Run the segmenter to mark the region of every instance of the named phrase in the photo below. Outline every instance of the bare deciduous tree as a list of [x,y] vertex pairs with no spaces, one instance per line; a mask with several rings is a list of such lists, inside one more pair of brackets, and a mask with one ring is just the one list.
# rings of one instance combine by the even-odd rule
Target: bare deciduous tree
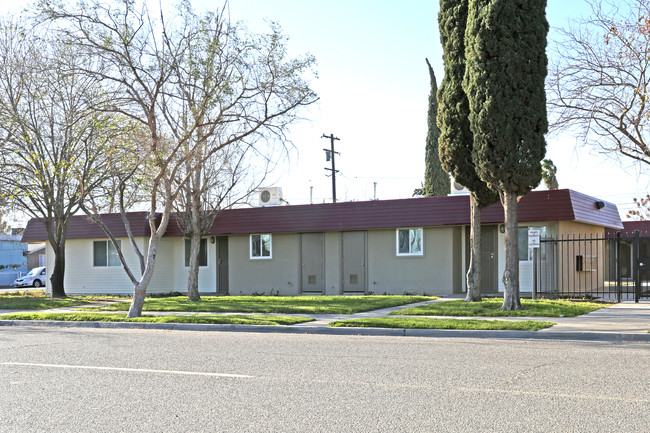
[[188,287],[188,299],[199,300],[198,281],[201,236],[207,232],[219,211],[247,198],[265,176],[278,147],[286,149],[288,126],[298,119],[300,108],[316,101],[316,97],[301,75],[313,65],[314,60],[311,56],[290,59],[287,55],[285,38],[277,25],[271,24],[269,34],[253,35],[239,24],[230,24],[223,11],[199,16],[187,5],[179,10],[184,24],[181,38],[164,38],[171,51],[183,52],[173,71],[175,93],[165,95],[165,108],[169,110],[168,119],[179,119],[171,124],[175,139],[184,136],[193,125],[198,125],[187,145],[195,150],[183,167],[189,176],[183,187],[177,207],[180,223],[190,241]]
[[41,15],[53,22],[62,22],[58,29],[60,36],[85,50],[88,57],[101,59],[106,70],[88,69],[87,73],[105,84],[107,93],[114,95],[110,111],[134,120],[149,130],[149,138],[136,143],[140,148],[137,154],[146,156],[145,164],[152,174],[149,189],[149,225],[151,234],[141,276],[135,277],[120,253],[122,263],[134,286],[134,294],[128,317],[135,317],[141,314],[147,287],[152,278],[158,246],[167,228],[176,199],[204,161],[222,149],[242,143],[255,143],[256,136],[283,135],[286,127],[296,116],[297,108],[314,103],[317,99],[302,75],[311,70],[315,60],[310,57],[295,59],[287,58],[284,40],[278,28],[273,25],[268,35],[253,35],[224,21],[224,14],[196,14],[188,2],[183,2],[169,21],[163,11],[154,19],[144,3],[121,0],[108,4],[93,0],[82,1],[73,7],[47,2],[41,2]]
[[551,131],[577,131],[584,142],[601,152],[613,155],[623,155],[644,164],[650,164],[650,151],[646,129],[650,118],[650,108],[648,104],[650,77],[650,2],[646,0],[605,1],[595,0],[591,2],[592,12],[589,18],[574,22],[568,27],[560,30],[561,39],[555,47],[554,59],[547,83]]
[[[189,239],[190,249],[185,253],[188,258],[188,279],[187,288],[189,300],[200,300],[199,288],[200,246],[202,237],[211,229],[218,214],[225,209],[248,202],[250,197],[263,183],[272,168],[269,154],[259,155],[251,145],[240,143],[224,148],[207,157],[201,159],[201,163],[190,165],[194,171],[185,185],[175,204],[175,220]],[[263,150],[272,150],[272,146]]]
[[81,191],[90,192],[103,181],[109,163],[105,153],[115,142],[117,130],[112,129],[112,116],[91,109],[91,104],[102,100],[103,95],[95,78],[84,74],[89,62],[72,46],[65,46],[39,29],[28,30],[9,18],[0,22],[0,137],[0,183],[4,197],[14,209],[20,210],[42,222],[47,232],[47,237],[54,254],[54,266],[51,277],[51,292],[53,297],[64,297],[65,247],[67,224],[69,217],[79,210]]

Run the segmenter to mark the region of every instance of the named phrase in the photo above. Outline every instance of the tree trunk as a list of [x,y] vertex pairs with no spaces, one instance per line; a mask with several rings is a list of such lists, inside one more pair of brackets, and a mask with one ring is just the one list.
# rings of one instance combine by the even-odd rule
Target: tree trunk
[[504,301],[500,310],[517,310],[521,309],[519,286],[519,265],[518,242],[517,209],[517,194],[509,192],[503,192],[503,201],[505,220],[505,269],[503,277],[504,289]]
[[479,208],[473,195],[470,195],[471,222],[470,233],[470,262],[467,274],[467,294],[465,300],[467,302],[477,302],[481,301],[481,217],[481,209]]
[[[134,285],[134,292],[131,304],[127,316],[128,318],[141,317],[146,291],[153,275],[157,248],[161,235],[157,235],[156,233],[152,233],[150,240],[146,263],[145,270],[138,283]],[[166,222],[165,227],[162,231],[166,230]]]
[[190,242],[190,256],[188,274],[188,283],[187,287],[188,293],[188,300],[193,301],[199,301],[201,300],[198,287],[200,248],[201,234],[199,230],[198,223],[195,228],[193,226]]
[[146,293],[146,289],[148,285],[148,281],[147,284],[143,284],[139,283],[134,286],[134,292],[132,300],[127,316],[127,318],[131,318],[140,317],[142,313],[144,301]]
[[54,267],[50,278],[51,288],[51,296],[54,298],[63,298],[67,297],[64,288],[65,262],[65,242],[53,243],[51,244],[54,254]]
[[132,318],[141,316],[147,288],[153,275],[154,261],[148,261],[146,269],[139,282],[134,287],[134,292],[131,304],[126,318]]

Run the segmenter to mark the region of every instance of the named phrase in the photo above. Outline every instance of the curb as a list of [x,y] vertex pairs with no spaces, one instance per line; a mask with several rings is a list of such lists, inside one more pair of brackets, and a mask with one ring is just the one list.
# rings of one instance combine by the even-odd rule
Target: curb
[[272,325],[201,324],[116,322],[96,322],[0,320],[0,326],[13,326],[112,329],[138,329],[192,331],[243,332],[295,334],[332,335],[357,336],[386,336],[444,338],[475,338],[508,339],[563,340],[619,342],[650,342],[650,333],[642,334],[634,333],[578,332],[527,331],[457,330],[422,329],[386,328],[360,328],[316,326],[310,327],[295,327]]

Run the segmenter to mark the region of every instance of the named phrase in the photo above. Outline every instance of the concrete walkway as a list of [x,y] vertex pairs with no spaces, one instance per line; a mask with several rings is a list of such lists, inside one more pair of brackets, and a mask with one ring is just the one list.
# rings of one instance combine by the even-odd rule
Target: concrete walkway
[[[627,341],[650,341],[650,301],[635,302],[624,302],[576,317],[479,317],[425,316],[398,316],[396,317],[445,318],[518,321],[523,320],[534,320],[555,322],[554,326],[536,332],[522,331],[480,331],[450,330],[363,328],[336,328],[326,327],[330,323],[337,320],[378,317],[385,317],[394,311],[433,303],[449,301],[449,297],[436,300],[352,314],[299,314],[253,313],[146,312],[147,315],[161,316],[174,315],[220,314],[229,315],[237,314],[276,315],[313,318],[315,321],[288,326],[215,325],[102,322],[59,322],[37,321],[0,321],[0,326],[43,326],[90,327],[175,329],[214,330],[266,332],[373,335],[440,336],[523,338],[573,339],[584,340]],[[75,306],[39,311],[44,313],[65,312],[74,312],[86,306]],[[0,310],[0,315],[21,312],[34,312],[34,310]],[[99,302],[92,306],[101,306]]]

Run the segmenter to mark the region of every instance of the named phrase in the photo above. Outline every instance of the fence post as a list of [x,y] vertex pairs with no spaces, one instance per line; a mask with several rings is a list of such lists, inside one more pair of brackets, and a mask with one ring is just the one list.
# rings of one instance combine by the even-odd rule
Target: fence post
[[616,237],[615,249],[616,265],[615,269],[616,275],[616,282],[617,298],[617,302],[620,303],[622,296],[621,290],[622,291],[621,263],[620,245],[621,241],[621,232],[617,230]]
[[[538,257],[540,257],[538,252],[540,248],[533,248],[533,278],[532,297],[533,301],[537,299],[538,279],[538,270],[541,268],[538,265]],[[541,248],[541,241],[540,246]]]
[[639,256],[640,254],[640,231],[636,229],[633,247],[634,267],[634,280],[635,302],[638,303],[640,295],[640,281],[641,283],[640,276]]

